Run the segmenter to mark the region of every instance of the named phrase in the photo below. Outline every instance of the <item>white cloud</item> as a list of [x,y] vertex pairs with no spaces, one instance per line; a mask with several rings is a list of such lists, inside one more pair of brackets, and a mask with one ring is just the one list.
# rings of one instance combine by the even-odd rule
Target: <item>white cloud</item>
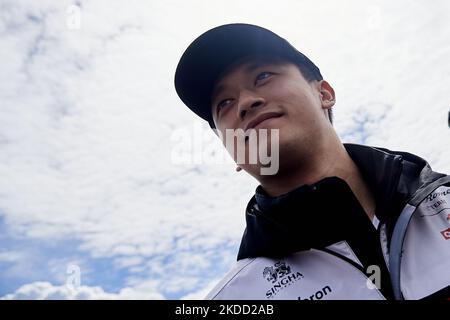
[[0,251],[0,262],[14,262],[24,257],[24,253],[20,251],[9,251],[4,250]]
[[218,279],[214,279],[212,280],[206,285],[202,288],[197,291],[193,292],[190,293],[180,298],[180,300],[204,300],[208,293],[219,283],[220,279],[219,277]]
[[120,300],[132,299],[145,300],[155,300],[164,299],[164,296],[157,292],[152,290],[151,286],[147,286],[148,291],[144,291],[142,287],[137,289],[128,287],[122,289],[117,293],[110,293],[106,292],[100,287],[81,286],[76,288],[71,288],[64,285],[56,286],[48,282],[36,282],[24,285],[17,289],[14,293],[8,294],[0,298],[6,300],[113,300],[111,299]]
[[[171,160],[173,130],[199,121],[181,104],[173,89],[173,74],[179,57],[188,44],[199,34],[209,28],[226,22],[241,21],[256,23],[273,29],[311,57],[336,89],[335,125],[338,132],[349,142],[365,141],[370,144],[416,153],[427,159],[435,169],[450,173],[450,134],[446,122],[449,105],[444,82],[450,73],[450,47],[445,42],[450,36],[448,1],[425,2],[379,1],[369,7],[360,1],[333,2],[291,1],[271,2],[218,1],[213,4],[201,0],[191,2],[81,1],[81,27],[78,31],[67,28],[67,7],[72,1],[2,1],[0,8],[0,162],[0,212],[9,231],[15,238],[57,242],[69,238],[79,241],[78,253],[88,259],[107,258],[115,268],[129,271],[139,281],[158,275],[153,285],[165,294],[159,286],[162,282],[170,283],[170,290],[197,290],[217,274],[216,262],[224,255],[221,266],[224,270],[232,264],[244,226],[244,208],[257,183],[243,173],[235,173],[233,166],[174,165]],[[43,283],[26,287],[26,292],[54,292],[65,295],[62,289]],[[26,261],[26,250],[0,256],[0,261]],[[55,260],[46,275],[51,279],[71,258]],[[9,269],[8,274],[25,274],[26,262],[16,269]],[[96,291],[92,295],[110,294],[95,289],[85,289]],[[122,289],[134,295],[136,289]]]

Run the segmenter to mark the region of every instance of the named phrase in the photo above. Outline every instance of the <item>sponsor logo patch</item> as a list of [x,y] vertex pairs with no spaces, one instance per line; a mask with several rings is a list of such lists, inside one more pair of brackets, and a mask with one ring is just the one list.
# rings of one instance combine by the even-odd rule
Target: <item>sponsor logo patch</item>
[[445,240],[449,240],[450,238],[450,228],[447,229],[442,231],[441,232],[441,233],[443,236]]
[[437,196],[443,197],[449,194],[450,194],[450,188],[448,188],[448,189],[441,192],[435,192],[427,196],[424,201],[426,202],[434,200]]
[[293,271],[290,266],[283,261],[277,261],[274,265],[265,267],[262,274],[265,280],[266,280],[272,285],[270,289],[266,291],[266,298],[270,299],[275,297],[279,292],[297,281],[304,278],[303,274],[297,271]]
[[318,292],[313,293],[307,297],[304,298],[299,296],[298,299],[299,300],[321,300],[325,296],[332,292],[331,286],[328,285],[317,291]]

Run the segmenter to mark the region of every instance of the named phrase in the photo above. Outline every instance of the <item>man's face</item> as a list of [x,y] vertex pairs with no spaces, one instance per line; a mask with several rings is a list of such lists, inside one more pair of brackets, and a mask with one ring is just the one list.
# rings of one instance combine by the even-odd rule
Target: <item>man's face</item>
[[[323,92],[322,81],[307,82],[296,65],[288,62],[259,62],[255,59],[243,62],[234,67],[220,79],[216,84],[211,98],[213,118],[217,128],[225,138],[225,129],[241,129],[245,130],[253,127],[253,130],[268,129],[279,129],[279,141],[280,163],[284,162],[282,157],[287,157],[292,148],[306,151],[314,147],[321,137],[322,132],[331,127],[324,111],[332,106],[323,103]],[[257,170],[260,165],[247,164],[238,164],[253,176],[258,176]],[[232,157],[236,160],[236,153]]]

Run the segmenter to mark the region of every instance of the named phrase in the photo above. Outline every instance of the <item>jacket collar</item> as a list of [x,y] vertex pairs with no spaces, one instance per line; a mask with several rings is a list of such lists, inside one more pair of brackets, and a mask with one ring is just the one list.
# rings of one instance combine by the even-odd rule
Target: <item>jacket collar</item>
[[[259,186],[247,206],[246,215],[247,226],[243,236],[238,256],[238,260],[249,257],[264,256],[281,257],[300,250],[305,250],[314,247],[323,247],[336,242],[362,228],[368,230],[372,227],[370,222],[350,188],[345,181],[337,177],[329,177],[310,185],[304,185],[284,195],[274,198],[269,197]],[[408,199],[420,185],[421,173],[429,167],[426,161],[412,154],[354,144],[344,144],[344,146],[374,194],[376,203],[376,215],[380,221],[388,222],[395,219]]]

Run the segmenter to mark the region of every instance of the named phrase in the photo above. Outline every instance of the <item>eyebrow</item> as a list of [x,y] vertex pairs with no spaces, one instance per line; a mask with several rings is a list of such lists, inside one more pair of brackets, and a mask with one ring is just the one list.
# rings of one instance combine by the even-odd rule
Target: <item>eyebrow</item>
[[[263,66],[275,63],[268,61],[259,61],[249,64],[244,70],[244,72],[249,73],[250,73]],[[227,86],[222,84],[221,84],[214,89],[211,95],[211,103],[223,90],[227,88]]]

